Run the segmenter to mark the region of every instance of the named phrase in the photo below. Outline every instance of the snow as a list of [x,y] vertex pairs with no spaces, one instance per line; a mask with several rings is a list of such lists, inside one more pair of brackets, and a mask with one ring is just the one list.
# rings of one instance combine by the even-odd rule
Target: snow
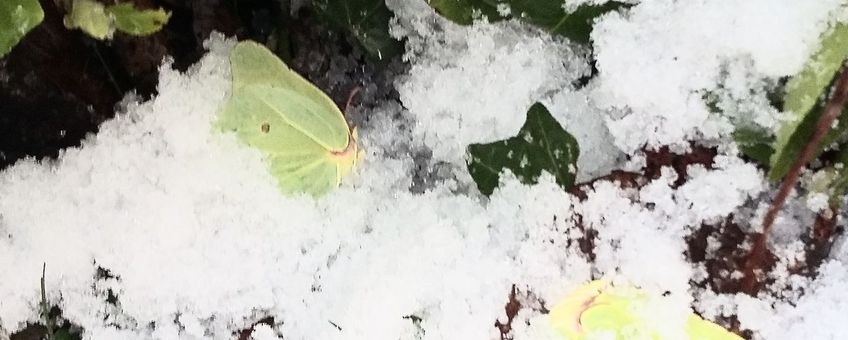
[[[395,80],[401,103],[388,102],[372,110],[358,132],[365,152],[362,164],[339,189],[322,198],[284,196],[277,189],[258,152],[211,128],[218,109],[230,90],[227,54],[235,41],[214,35],[207,43],[210,52],[184,75],[165,63],[161,68],[158,96],[146,102],[131,102],[78,148],[66,150],[56,161],[21,161],[0,174],[0,272],[7,273],[0,282],[0,339],[39,320],[41,264],[46,263],[46,297],[62,309],[64,318],[84,329],[83,339],[231,339],[233,334],[271,316],[274,323],[253,326],[252,339],[498,339],[495,320],[505,321],[504,308],[513,286],[537,297],[536,304],[550,306],[587,281],[598,277],[641,288],[652,300],[643,314],[667,339],[680,339],[687,314],[694,308],[709,319],[734,315],[761,339],[839,339],[846,333],[848,246],[838,246],[814,279],[789,273],[804,252],[798,240],[819,203],[793,197],[775,227],[771,246],[778,259],[772,290],[755,297],[719,294],[691,286],[706,276],[704,265],[687,261],[686,238],[702,225],[716,224],[733,214],[747,230],[755,230],[773,191],[757,167],[739,158],[728,136],[731,121],[746,120],[764,127],[776,126],[764,96],[779,78],[798,71],[842,1],[644,1],[625,11],[598,18],[592,44],[600,74],[584,88],[575,88],[575,81],[590,70],[588,50],[515,21],[460,27],[436,16],[423,1],[387,1],[397,16],[392,34],[407,38],[407,71]],[[466,145],[512,137],[523,124],[527,107],[540,100],[581,145],[578,179],[590,180],[617,168],[638,171],[647,163],[641,147],[669,145],[682,153],[692,141],[719,148],[711,166],[690,165],[684,185],[673,184],[679,175],[670,167],[641,188],[626,189],[603,179],[585,187],[585,200],[561,190],[547,173],[534,185],[523,185],[507,172],[492,197],[481,197],[464,167]],[[555,339],[540,308],[524,308],[513,321],[514,339]],[[710,115],[702,95],[715,90],[727,116]],[[592,262],[578,242],[595,231]],[[708,257],[718,249],[715,237],[709,241]]]
[[827,28],[827,20],[843,2],[839,0],[806,1],[780,0],[759,0],[740,3],[730,0],[708,1],[685,1],[660,0],[643,2],[624,14],[612,13],[603,17],[596,23],[592,36],[600,75],[596,101],[610,107],[626,108],[630,111],[622,117],[613,117],[609,125],[618,146],[627,151],[633,151],[646,143],[652,146],[666,145],[699,138],[716,138],[728,132],[717,124],[702,99],[703,91],[715,88],[724,64],[746,59],[751,61],[750,72],[762,77],[780,77],[798,72],[809,55],[816,47],[819,35]]
[[456,27],[446,29],[443,34],[419,37],[427,47],[421,54],[410,55],[411,67],[407,76],[398,81],[397,88],[401,100],[416,121],[413,131],[415,139],[420,139],[432,149],[434,158],[456,163],[464,163],[465,147],[472,143],[486,143],[514,136],[524,123],[526,111],[535,102],[547,99],[548,95],[572,88],[571,83],[588,71],[588,63],[583,57],[567,45],[516,22],[507,22],[493,25],[477,25],[467,29]]

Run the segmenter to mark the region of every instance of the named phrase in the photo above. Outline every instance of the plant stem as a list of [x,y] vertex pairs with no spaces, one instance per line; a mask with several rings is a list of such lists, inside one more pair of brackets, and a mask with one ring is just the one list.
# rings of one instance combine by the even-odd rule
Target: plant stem
[[834,92],[824,109],[823,113],[817,122],[813,134],[807,143],[783,180],[773,203],[762,222],[762,232],[757,235],[752,248],[745,260],[744,267],[745,278],[742,283],[742,291],[752,295],[758,290],[759,282],[756,274],[757,270],[762,269],[768,255],[767,246],[769,234],[778,214],[786,202],[789,195],[795,187],[804,168],[812,159],[826,135],[831,131],[835,120],[839,117],[848,99],[848,72],[844,66],[838,76]]
[[50,310],[47,302],[45,285],[46,263],[43,263],[42,274],[41,281],[40,279],[41,299],[42,317],[44,318],[48,336],[48,340],[55,340],[54,333],[55,326],[52,319],[49,314],[50,314]]

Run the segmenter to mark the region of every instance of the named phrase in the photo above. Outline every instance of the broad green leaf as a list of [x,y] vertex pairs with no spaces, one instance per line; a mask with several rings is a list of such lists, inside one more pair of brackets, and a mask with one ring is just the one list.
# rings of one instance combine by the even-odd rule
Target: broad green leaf
[[377,60],[387,60],[403,52],[402,43],[389,35],[389,23],[392,13],[385,5],[385,0],[316,0],[313,4],[314,8],[321,18],[335,29],[347,32],[353,36],[361,47],[373,58]]
[[262,152],[269,164],[269,170],[285,193],[305,193],[318,196],[336,187],[355,164],[357,155],[357,145],[341,112],[323,92],[288,68],[284,63],[265,47],[252,41],[242,41],[234,48],[230,56],[233,78],[232,94],[219,114],[216,125],[225,132],[231,132],[244,143]]
[[470,25],[476,18],[485,17],[492,22],[513,18],[517,18],[537,26],[553,34],[562,35],[575,41],[585,43],[589,41],[593,20],[603,14],[630,6],[621,2],[613,1],[600,5],[582,5],[572,12],[567,12],[563,6],[563,0],[428,0],[429,5],[446,18],[461,25]]
[[116,29],[124,33],[137,36],[144,36],[152,34],[159,31],[168,21],[170,17],[170,13],[162,9],[152,10],[141,10],[137,9],[130,3],[123,3],[111,6],[107,9],[114,19],[114,25]]
[[78,28],[90,36],[97,39],[102,40],[106,39],[112,36],[114,29],[112,25],[112,19],[110,15],[103,4],[94,0],[72,0],[71,8],[64,18],[64,23],[67,28],[71,29]]
[[[784,111],[792,113],[792,119],[783,124],[777,131],[774,146],[775,153],[771,157],[771,170],[768,177],[772,180],[778,180],[786,174],[811,135],[819,116],[832,81],[848,55],[848,25],[842,24],[838,24],[823,37],[819,49],[814,53],[801,72],[793,77],[787,84],[784,100]],[[839,127],[828,136],[823,144],[825,146],[837,140]]]
[[507,168],[524,183],[529,184],[536,183],[543,170],[553,175],[560,187],[567,189],[575,183],[576,163],[579,153],[578,143],[551,115],[544,105],[536,103],[529,109],[525,123],[516,136],[506,140],[485,144],[473,144],[468,146],[469,159],[467,167],[481,192],[490,195],[499,184],[500,174]]
[[44,13],[40,5],[37,0],[2,0],[0,3],[0,57],[4,56],[30,31],[43,21]]

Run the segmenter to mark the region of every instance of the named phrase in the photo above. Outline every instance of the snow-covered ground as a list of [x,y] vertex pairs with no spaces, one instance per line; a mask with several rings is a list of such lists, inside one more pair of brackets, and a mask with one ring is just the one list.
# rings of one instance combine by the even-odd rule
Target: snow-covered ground
[[[395,84],[402,103],[387,103],[369,113],[367,124],[358,128],[365,159],[341,188],[320,199],[285,196],[278,191],[259,154],[210,127],[230,87],[227,54],[235,41],[215,35],[207,42],[209,53],[184,75],[163,64],[157,97],[143,103],[128,101],[125,110],[77,149],[67,150],[57,161],[21,161],[0,174],[0,339],[39,319],[41,264],[46,263],[46,296],[62,309],[64,318],[84,329],[84,339],[233,339],[233,333],[271,315],[275,325],[256,327],[254,339],[493,339],[501,337],[493,323],[505,319],[504,308],[513,285],[553,304],[590,279],[600,277],[641,287],[657,302],[649,317],[672,339],[680,339],[687,310],[694,309],[709,318],[733,314],[760,339],[841,339],[848,336],[848,247],[837,245],[815,281],[778,273],[773,279],[802,293],[771,296],[720,295],[694,288],[704,269],[685,260],[686,237],[703,223],[714,223],[731,214],[750,217],[741,225],[754,228],[771,189],[760,169],[739,159],[728,119],[741,117],[769,127],[780,115],[768,106],[764,88],[800,70],[828,26],[845,16],[845,0],[644,1],[625,11],[599,17],[592,38],[599,76],[578,90],[572,84],[590,70],[588,50],[516,21],[459,27],[437,16],[422,0],[387,0],[397,17],[392,33],[407,38],[408,73],[399,75]],[[580,143],[579,179],[588,180],[618,168],[639,168],[644,160],[639,148],[667,145],[684,152],[690,141],[718,147],[714,167],[690,166],[686,183],[675,188],[673,170],[636,191],[601,180],[583,201],[561,190],[548,175],[536,185],[523,185],[509,175],[489,199],[479,194],[464,167],[466,145],[512,137],[523,124],[527,107],[540,100]],[[812,213],[797,201],[777,226],[773,247],[786,263],[798,256],[797,234],[809,227]],[[514,331],[516,339],[542,339],[545,335],[545,315],[529,309],[521,311]],[[438,168],[447,171],[421,193],[410,192],[414,173]],[[598,232],[592,263],[579,249],[580,223]],[[727,100],[725,116],[711,114],[703,99],[704,91],[716,91]],[[422,171],[413,158],[425,151],[432,155]],[[117,297],[117,303],[106,302],[109,293]]]

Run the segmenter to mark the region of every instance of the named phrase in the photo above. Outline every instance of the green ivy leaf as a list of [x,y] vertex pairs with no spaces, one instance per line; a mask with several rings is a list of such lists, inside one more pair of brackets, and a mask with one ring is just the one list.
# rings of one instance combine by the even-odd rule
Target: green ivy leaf
[[74,0],[71,5],[71,8],[64,18],[64,24],[69,29],[73,29],[78,28],[90,36],[97,39],[102,40],[109,38],[114,31],[112,24],[112,19],[104,5],[94,0]]
[[160,8],[156,10],[141,10],[137,9],[130,3],[123,3],[111,6],[107,10],[112,16],[114,20],[114,26],[118,31],[135,36],[146,36],[159,31],[168,21],[170,17],[170,13]]
[[2,0],[0,3],[0,57],[4,56],[30,31],[43,21],[44,13],[38,1],[39,0]]
[[392,13],[386,6],[384,0],[316,0],[313,5],[315,10],[320,17],[334,29],[345,31],[352,35],[369,56],[377,60],[387,60],[403,52],[403,47],[400,41],[393,38],[389,33],[389,23]]
[[[778,180],[785,175],[812,134],[826,100],[826,96],[833,80],[848,54],[848,25],[838,24],[824,36],[819,49],[806,64],[803,70],[792,78],[787,84],[784,100],[784,110],[793,114],[793,119],[783,124],[777,131],[774,146],[775,153],[771,156],[771,170],[769,174],[769,179]],[[839,126],[826,136],[818,153],[822,151],[828,145],[839,139],[840,131],[844,131],[847,126],[841,122],[847,119],[839,119]]]
[[475,18],[484,16],[491,22],[514,18],[520,19],[544,29],[553,34],[562,35],[574,41],[584,43],[589,43],[593,20],[603,14],[631,6],[621,2],[611,1],[601,5],[582,5],[573,12],[568,12],[564,9],[562,0],[428,0],[429,5],[441,15],[454,22],[463,25],[471,25]]
[[500,175],[504,169],[509,169],[522,183],[529,184],[536,183],[543,170],[553,175],[561,188],[567,189],[574,185],[576,170],[576,163],[579,153],[578,143],[551,115],[544,105],[536,103],[528,110],[526,121],[516,136],[505,140],[486,144],[473,144],[468,146],[467,150],[470,157],[467,166],[472,177],[483,194],[490,195],[499,184]]

